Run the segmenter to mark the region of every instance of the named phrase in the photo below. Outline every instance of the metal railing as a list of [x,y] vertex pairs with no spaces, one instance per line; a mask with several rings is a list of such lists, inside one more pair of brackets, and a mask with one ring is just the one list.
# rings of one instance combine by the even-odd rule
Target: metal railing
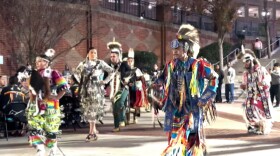
[[[228,62],[233,62],[237,60],[237,56],[240,51],[240,50],[241,49],[237,48],[231,52],[223,58],[224,64],[225,66],[227,63]],[[271,46],[271,51],[273,51],[280,47],[280,39],[278,39],[272,43]],[[263,58],[267,57],[267,47],[261,50],[261,58]],[[220,61],[217,62],[212,65],[216,65],[219,64]],[[273,63],[272,61],[269,63]]]
[[273,69],[274,63],[278,62],[277,61],[276,59],[272,59],[265,67],[268,71]]
[[[280,45],[280,39],[277,39],[277,40],[273,42],[270,46],[271,46],[271,52],[278,48]],[[266,58],[268,55],[268,47],[265,48],[260,51],[261,58]]]
[[[229,62],[232,62],[237,60],[237,56],[240,51],[240,50],[241,49],[237,48],[235,49],[228,54],[223,58],[224,65],[225,65]],[[216,65],[220,63],[220,61],[217,62],[212,65]]]
[[146,18],[144,19],[157,20],[156,13],[156,9],[157,9],[155,5],[149,2],[140,0],[116,0],[112,1],[102,0],[104,1],[100,1],[100,6],[104,8],[119,12],[128,14],[136,16]]

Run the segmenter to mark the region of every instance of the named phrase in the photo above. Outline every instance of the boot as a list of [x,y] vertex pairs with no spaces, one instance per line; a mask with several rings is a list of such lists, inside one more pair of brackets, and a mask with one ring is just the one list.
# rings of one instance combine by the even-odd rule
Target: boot
[[115,128],[111,131],[116,132],[120,132],[120,128]]
[[54,143],[53,147],[50,148],[50,151],[48,156],[55,156],[57,151],[57,143],[58,142]]
[[45,156],[45,149],[44,144],[40,144],[36,146],[37,151],[36,156]]

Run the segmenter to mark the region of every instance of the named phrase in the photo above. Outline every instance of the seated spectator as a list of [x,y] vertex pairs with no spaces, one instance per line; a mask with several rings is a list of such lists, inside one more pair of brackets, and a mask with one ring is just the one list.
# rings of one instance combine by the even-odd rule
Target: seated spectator
[[[18,81],[16,76],[11,76],[13,77],[10,77],[8,86],[4,87],[1,93],[0,106],[0,111],[6,113],[4,114],[8,114],[10,112],[5,112],[5,107],[6,109],[7,105],[17,103],[24,103],[25,97],[24,99],[24,95],[18,85]],[[10,130],[14,130],[16,131],[12,131],[10,135],[23,135],[24,133],[24,131],[20,130],[21,131],[17,131],[17,129],[21,129],[25,127],[23,123],[12,121],[10,124],[8,121],[8,129]]]
[[0,79],[0,94],[2,90],[6,85],[7,85],[7,83],[6,78],[7,80],[6,76],[2,76],[1,74]]
[[23,102],[24,100],[24,96],[23,96],[21,91],[18,85],[18,81],[16,76],[11,76],[13,77],[10,77],[8,86],[4,87],[1,92],[0,107],[1,110],[3,110],[3,109],[7,104],[15,102]]

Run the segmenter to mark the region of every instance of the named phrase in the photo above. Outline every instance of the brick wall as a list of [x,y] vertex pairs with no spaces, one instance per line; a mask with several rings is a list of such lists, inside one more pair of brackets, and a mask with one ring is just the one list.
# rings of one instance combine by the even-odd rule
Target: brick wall
[[[165,39],[162,38],[162,25],[160,22],[147,20],[140,20],[138,17],[120,13],[98,7],[98,6],[94,5],[91,12],[92,22],[91,21],[92,40],[91,45],[86,44],[90,40],[85,40],[75,47],[58,56],[54,61],[52,67],[62,72],[66,63],[71,69],[76,67],[80,61],[82,61],[86,56],[88,46],[93,46],[97,48],[99,59],[109,59],[109,52],[106,45],[109,42],[114,38],[122,44],[123,51],[127,52],[129,48],[133,48],[136,51],[147,51],[155,53],[158,57],[158,64],[165,64],[161,61],[169,61],[172,57],[170,46],[170,42],[175,38],[179,26],[171,24],[166,25]],[[57,51],[62,51],[68,48],[78,39],[87,35],[89,31],[89,21],[85,13],[79,24],[70,31],[64,35],[63,39],[58,42],[54,49]],[[217,35],[211,32],[201,31],[200,40],[201,48],[216,41]],[[0,23],[0,54],[6,56],[8,51],[5,44],[6,40],[4,36],[5,31]],[[0,67],[1,69],[0,74],[9,75],[9,68],[7,64],[5,64]],[[160,43],[166,43],[165,47],[166,53],[163,55],[163,48]],[[94,0],[93,0],[92,4],[99,4]],[[226,36],[226,40],[230,40],[230,38]]]

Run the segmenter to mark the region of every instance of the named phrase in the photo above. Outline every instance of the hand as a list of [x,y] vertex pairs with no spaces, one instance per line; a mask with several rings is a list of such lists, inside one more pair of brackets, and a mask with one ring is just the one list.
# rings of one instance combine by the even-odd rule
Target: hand
[[241,84],[240,87],[241,89],[246,90],[246,85],[245,84]]
[[50,99],[55,100],[59,100],[57,96],[50,95],[49,98]]
[[259,85],[257,86],[263,86],[263,83],[261,82],[256,83]]
[[158,87],[158,84],[153,84],[155,83],[151,84],[151,87],[154,89]]
[[203,105],[203,104],[200,100],[197,104],[198,107],[202,107]]
[[123,85],[127,85],[128,83],[127,82],[123,82]]
[[103,81],[99,81],[100,84],[103,85],[106,83]]

